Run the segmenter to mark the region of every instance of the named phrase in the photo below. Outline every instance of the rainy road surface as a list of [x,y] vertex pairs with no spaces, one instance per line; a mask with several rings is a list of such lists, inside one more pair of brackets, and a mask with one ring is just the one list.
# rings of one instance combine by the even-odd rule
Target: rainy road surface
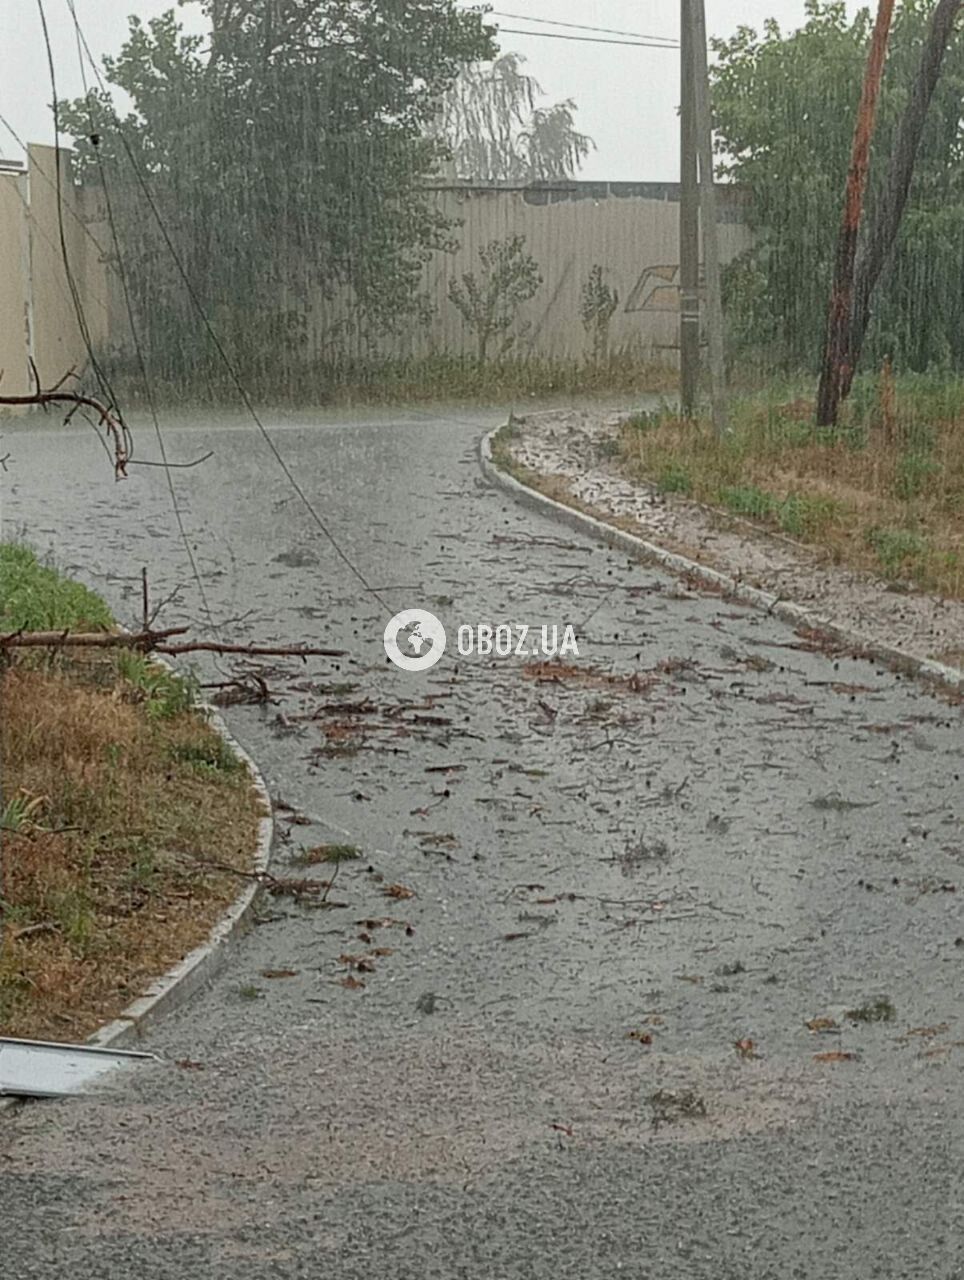
[[[230,638],[339,645],[349,659],[288,666],[270,678],[278,703],[228,711],[230,725],[262,765],[274,796],[312,822],[280,809],[276,871],[297,874],[291,856],[324,840],[355,843],[364,856],[342,865],[324,910],[273,899],[228,972],[148,1039],[165,1061],[93,1099],[30,1106],[0,1121],[0,1246],[4,1276],[106,1279],[296,1277],[505,1280],[649,1278],[957,1277],[964,1275],[964,963],[961,712],[872,664],[822,654],[781,623],[686,586],[519,507],[480,479],[476,441],[498,416],[468,411],[341,421],[278,421],[277,445],[349,554],[391,608],[432,607],[449,629],[450,651],[426,674],[390,667],[381,642],[387,615],[334,556],[252,429],[239,422],[169,428],[168,449],[182,462],[213,448],[212,461],[175,477],[213,612]],[[137,573],[148,564],[156,598],[181,588],[164,620],[204,619],[159,470],[143,469],[118,486],[89,434],[14,429],[4,508],[5,537],[20,531],[104,592],[125,620],[138,614]],[[461,658],[450,650],[459,623],[576,624],[581,674],[540,681],[524,659]]]

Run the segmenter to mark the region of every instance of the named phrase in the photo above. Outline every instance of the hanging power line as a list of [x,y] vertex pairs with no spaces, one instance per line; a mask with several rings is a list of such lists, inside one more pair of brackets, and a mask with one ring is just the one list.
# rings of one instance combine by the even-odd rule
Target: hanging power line
[[541,25],[548,25],[593,33],[628,37],[634,40],[658,42],[672,48],[679,47],[679,42],[671,37],[665,37],[618,29],[612,29],[599,26],[576,23],[534,16],[491,10],[491,16],[523,21]]
[[[313,521],[326,538],[341,561],[381,607],[392,613],[391,608],[342,547],[300,484],[264,425],[234,364],[229,357],[206,312],[180,256],[175,247],[155,201],[146,177],[128,141],[123,122],[111,106],[111,113],[122,147],[187,294],[216,353],[234,385],[245,408],[281,470]],[[109,103],[109,91],[83,32],[72,0],[67,0],[73,19],[77,36],[95,76]],[[42,7],[43,0],[37,0]]]
[[[84,234],[90,241],[100,257],[104,256],[105,250],[93,234],[86,222],[68,203],[64,209],[76,223]],[[0,123],[9,133],[15,142],[23,151],[26,156],[29,150],[28,145],[4,115],[0,112]],[[56,184],[42,165],[38,161],[34,155],[30,162],[31,173],[35,170],[44,183],[55,192]]]
[[46,52],[53,101],[52,105],[54,133],[56,206],[59,238],[63,266],[78,326],[88,359],[101,393],[108,406],[116,415],[126,457],[131,458],[132,443],[126,423],[118,408],[117,399],[112,386],[95,353],[84,309],[73,273],[67,246],[64,214],[62,149],[60,145],[59,108],[53,55],[43,0],[37,0]]
[[133,344],[165,476],[174,517],[208,623],[219,640],[220,635],[196,557],[185,524],[176,490],[151,384],[136,324],[127,271],[118,237],[106,171],[96,137],[96,130],[90,99],[90,94],[84,62],[79,25],[74,0],[66,0],[75,27],[78,62],[90,128],[90,137],[97,166],[117,269]]

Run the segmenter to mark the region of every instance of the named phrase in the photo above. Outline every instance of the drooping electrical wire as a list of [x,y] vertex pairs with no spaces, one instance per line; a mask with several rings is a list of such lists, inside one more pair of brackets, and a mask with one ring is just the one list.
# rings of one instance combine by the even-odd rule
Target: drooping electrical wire
[[[228,355],[201,301],[164,222],[146,177],[128,141],[123,122],[111,107],[112,116],[122,147],[187,294],[215,351],[234,385],[245,408],[285,477],[313,521],[326,538],[340,560],[367,592],[389,613],[391,608],[343,548],[300,484],[269,433],[255,407],[235,365]],[[71,9],[77,35],[88,61],[101,88],[107,94],[107,88],[79,22],[72,0],[68,0]]]
[[155,400],[137,327],[130,290],[128,273],[118,237],[110,191],[97,137],[83,55],[79,25],[74,0],[66,0],[75,27],[78,61],[90,128],[90,139],[96,162],[118,274],[137,362],[167,483],[171,505],[180,536],[202,604],[208,624],[220,639],[220,634],[210,603],[194,550],[187,532],[170,465]]
[[[93,246],[99,257],[103,257],[105,252],[104,248],[94,235],[87,223],[69,203],[65,207],[65,212],[69,214]],[[0,111],[0,125],[6,129],[16,143],[23,151],[26,156],[29,152],[28,145],[5,116]],[[31,173],[35,170],[43,182],[56,193],[56,183],[49,175],[47,171],[37,160],[35,156],[31,159]]]
[[126,454],[130,458],[133,452],[130,434],[117,403],[117,399],[109,378],[101,366],[94,349],[84,309],[72,270],[67,244],[64,215],[62,149],[60,145],[59,110],[55,69],[52,48],[43,0],[37,0],[47,58],[52,97],[55,151],[55,178],[58,231],[64,270],[82,339],[89,363],[104,399],[118,420]]

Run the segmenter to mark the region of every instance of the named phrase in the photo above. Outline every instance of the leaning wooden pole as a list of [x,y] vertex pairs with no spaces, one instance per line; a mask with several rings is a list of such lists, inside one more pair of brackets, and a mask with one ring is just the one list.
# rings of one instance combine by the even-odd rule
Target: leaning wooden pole
[[919,147],[947,51],[954,36],[956,19],[964,8],[964,0],[937,0],[922,48],[918,69],[907,105],[901,118],[883,182],[880,200],[869,216],[865,237],[855,266],[855,293],[842,397],[849,394],[854,373],[860,357],[870,318],[873,294],[896,242],[909,194]]
[[828,317],[824,358],[818,393],[817,424],[826,427],[836,425],[839,405],[847,376],[852,318],[856,253],[869,167],[870,148],[875,124],[876,112],[894,9],[894,0],[879,0],[877,14],[869,50],[855,128],[840,231],[838,239]]
[[707,38],[704,0],[691,0],[693,11],[692,51],[700,198],[700,208],[705,284],[704,291],[708,348],[712,418],[715,435],[722,436],[728,431],[721,265],[719,243],[719,230],[713,160],[712,128],[707,55]]

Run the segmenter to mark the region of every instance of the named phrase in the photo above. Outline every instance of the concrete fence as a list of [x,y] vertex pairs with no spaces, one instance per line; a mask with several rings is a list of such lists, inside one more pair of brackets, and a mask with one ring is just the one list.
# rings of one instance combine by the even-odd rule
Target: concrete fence
[[[434,254],[424,270],[423,288],[429,304],[427,323],[408,326],[401,335],[364,342],[365,355],[474,354],[478,338],[450,298],[450,282],[471,275],[482,282],[481,250],[492,243],[521,236],[543,279],[532,299],[518,309],[510,330],[492,344],[493,352],[505,346],[513,355],[581,359],[592,353],[597,336],[583,319],[583,293],[592,270],[618,300],[605,332],[610,350],[632,349],[645,358],[674,360],[678,335],[678,188],[675,184],[572,182],[525,188],[496,184],[439,183],[428,188],[429,198],[454,225],[455,252]],[[23,394],[30,386],[29,364],[32,358],[44,383],[54,382],[71,367],[84,368],[86,349],[77,314],[75,294],[94,346],[129,347],[129,327],[106,249],[110,242],[94,194],[74,185],[67,152],[61,154],[61,210],[58,214],[56,158],[52,147],[31,146],[25,167],[0,164],[0,364],[6,394]],[[344,343],[359,351],[349,305],[315,296],[306,306],[307,359],[332,357]],[[726,262],[750,243],[740,192],[720,187],[721,254]]]
[[83,370],[88,357],[74,301],[74,290],[95,348],[107,342],[112,323],[107,259],[92,220],[93,201],[71,181],[69,154],[62,151],[59,212],[56,150],[43,146],[30,146],[26,166],[0,165],[0,366],[3,370],[2,393],[17,396],[31,390],[30,360],[34,361],[43,385],[55,383],[71,368]]

